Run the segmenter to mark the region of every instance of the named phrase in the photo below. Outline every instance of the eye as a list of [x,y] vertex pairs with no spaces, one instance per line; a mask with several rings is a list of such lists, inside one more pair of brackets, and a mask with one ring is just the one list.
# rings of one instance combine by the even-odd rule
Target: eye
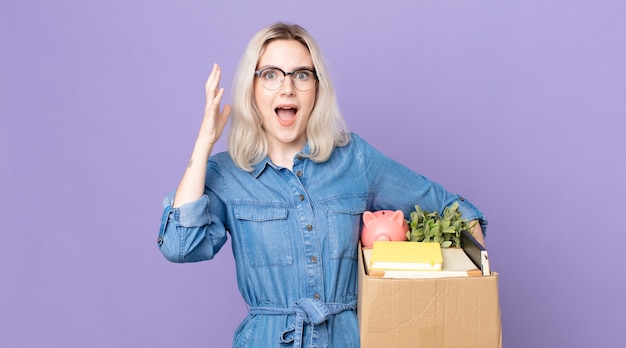
[[266,69],[268,70],[264,70],[261,74],[261,77],[265,80],[271,81],[272,80],[276,79],[278,76],[278,74],[276,70],[274,69]]
[[312,74],[310,71],[306,70],[301,70],[294,72],[293,77],[298,80],[305,81],[309,80],[311,78]]

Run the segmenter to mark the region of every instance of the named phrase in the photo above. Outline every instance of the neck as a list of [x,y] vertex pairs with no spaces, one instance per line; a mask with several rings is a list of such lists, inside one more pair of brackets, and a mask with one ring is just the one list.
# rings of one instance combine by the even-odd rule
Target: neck
[[294,158],[302,149],[304,145],[298,144],[291,144],[291,146],[283,146],[277,147],[272,145],[269,150],[269,156],[272,162],[273,163],[278,166],[291,169],[293,166],[293,162]]
[[282,167],[291,169],[293,166],[293,160],[298,151],[290,151],[288,152],[270,152],[269,156],[273,164]]

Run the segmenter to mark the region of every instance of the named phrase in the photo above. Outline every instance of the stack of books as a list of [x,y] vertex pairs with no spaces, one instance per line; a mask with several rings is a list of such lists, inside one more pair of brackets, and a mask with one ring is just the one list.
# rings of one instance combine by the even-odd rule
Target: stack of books
[[462,277],[489,275],[490,273],[486,249],[467,232],[462,238],[462,248],[441,248],[440,243],[431,243],[400,241],[376,241],[372,248],[363,248],[363,256],[365,269],[367,274],[374,277],[391,278],[429,278]]

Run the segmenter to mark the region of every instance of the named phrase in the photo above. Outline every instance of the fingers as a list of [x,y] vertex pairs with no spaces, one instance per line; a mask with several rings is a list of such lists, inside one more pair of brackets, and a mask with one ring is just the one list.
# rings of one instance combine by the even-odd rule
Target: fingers
[[225,105],[221,115],[224,118],[222,119],[227,119],[231,112],[231,106],[227,104],[228,105]]
[[199,136],[202,136],[205,141],[213,144],[220,138],[231,112],[231,105],[225,105],[222,110],[220,104],[225,92],[224,89],[219,87],[221,75],[221,68],[215,63],[205,85],[206,95],[206,102],[203,120],[200,129]]
[[218,88],[221,76],[221,71],[220,67],[216,64],[214,64],[210,75],[205,85],[207,99],[213,99],[219,91]]
[[224,89],[222,88],[221,87],[213,97],[208,97],[207,95],[207,100],[205,110],[210,111],[215,114],[219,114],[221,99],[224,94]]
[[220,67],[216,64],[214,64],[211,72],[205,85],[206,103],[205,110],[211,110],[212,112],[219,113],[221,99],[224,93],[224,88],[219,88],[219,84],[221,76],[221,71]]

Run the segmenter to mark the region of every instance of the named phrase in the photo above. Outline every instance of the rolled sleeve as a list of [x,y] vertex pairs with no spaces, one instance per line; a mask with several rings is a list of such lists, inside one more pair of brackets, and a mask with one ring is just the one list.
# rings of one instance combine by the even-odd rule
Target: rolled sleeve
[[206,194],[194,201],[185,204],[177,208],[172,208],[175,192],[171,192],[163,200],[164,211],[162,217],[161,225],[157,242],[160,250],[169,261],[176,262],[190,262],[211,259],[224,243],[226,238],[222,224],[211,224],[212,220],[208,213],[210,200]]
[[486,231],[488,223],[480,210],[473,205],[470,201],[459,195],[457,197],[457,201],[459,205],[458,209],[464,219],[468,221],[477,220],[479,221],[482,231],[484,236],[486,236]]
[[210,220],[208,212],[209,200],[208,196],[204,195],[195,201],[184,204],[178,208],[172,208],[174,201],[175,191],[169,194],[164,198],[163,203],[164,208],[172,207],[171,210],[173,214],[173,218],[177,221],[180,226],[185,227],[197,227],[210,224]]

